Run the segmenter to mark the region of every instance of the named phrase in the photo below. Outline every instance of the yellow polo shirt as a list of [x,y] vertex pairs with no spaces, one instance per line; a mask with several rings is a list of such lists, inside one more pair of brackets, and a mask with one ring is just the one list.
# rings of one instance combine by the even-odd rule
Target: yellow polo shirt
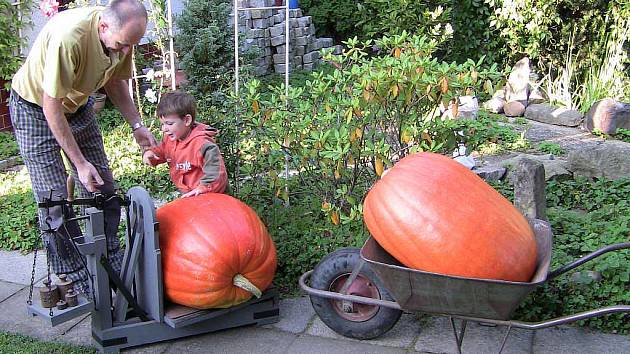
[[129,79],[132,74],[132,57],[131,52],[126,56],[121,53],[111,53],[106,55],[99,40],[98,23],[103,7],[89,7],[68,10],[59,13],[50,19],[39,34],[24,64],[15,75],[12,81],[12,88],[25,100],[43,106],[43,91],[52,97],[61,98],[65,113],[73,113],[88,100],[90,94],[102,87],[111,79]]

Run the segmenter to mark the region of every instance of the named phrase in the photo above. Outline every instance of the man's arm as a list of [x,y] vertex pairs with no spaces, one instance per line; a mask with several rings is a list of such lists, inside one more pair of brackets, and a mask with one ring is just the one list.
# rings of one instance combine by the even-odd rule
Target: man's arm
[[[127,81],[123,80],[111,79],[104,87],[111,101],[119,110],[125,119],[132,127],[138,123],[142,124],[139,112],[137,110],[129,94]],[[143,125],[133,130],[133,134],[136,141],[139,145],[145,149],[156,145],[156,141],[150,130]]]
[[97,171],[91,163],[87,161],[80,150],[65,116],[62,104],[62,99],[53,98],[44,93],[43,96],[43,111],[52,133],[57,141],[77,170],[78,175],[81,182],[89,192],[95,192],[97,186],[103,185],[103,181]]

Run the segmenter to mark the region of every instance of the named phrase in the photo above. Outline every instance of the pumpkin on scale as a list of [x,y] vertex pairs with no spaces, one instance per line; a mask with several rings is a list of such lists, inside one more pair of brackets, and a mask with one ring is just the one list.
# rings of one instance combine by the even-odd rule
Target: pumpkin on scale
[[364,220],[370,233],[382,247],[405,266],[424,271],[455,276],[525,282],[529,281],[535,271],[537,259],[537,248],[534,234],[526,218],[505,198],[474,173],[450,158],[438,154],[422,152],[410,155],[402,159],[379,180],[368,193],[363,206]]
[[208,193],[193,197],[178,199],[161,207],[157,211],[162,259],[164,290],[167,298],[175,303],[199,309],[220,308],[227,308],[247,301],[254,295],[258,297],[270,286],[275,274],[277,263],[275,247],[263,223],[252,209],[241,201],[224,194]]

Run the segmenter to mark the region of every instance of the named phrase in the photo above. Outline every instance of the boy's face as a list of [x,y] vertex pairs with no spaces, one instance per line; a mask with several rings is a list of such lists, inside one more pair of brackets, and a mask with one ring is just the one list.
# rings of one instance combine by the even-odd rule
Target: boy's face
[[189,134],[192,128],[192,116],[188,114],[182,117],[175,115],[170,115],[164,116],[159,118],[162,127],[161,129],[165,137],[173,141],[185,139]]

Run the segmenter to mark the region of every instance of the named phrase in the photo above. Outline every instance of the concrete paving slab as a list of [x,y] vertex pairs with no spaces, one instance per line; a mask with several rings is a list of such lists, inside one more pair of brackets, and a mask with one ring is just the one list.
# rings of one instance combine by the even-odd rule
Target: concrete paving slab
[[265,328],[275,328],[279,330],[296,334],[304,332],[309,324],[312,320],[315,314],[308,297],[298,297],[300,298],[284,299],[280,301],[280,318],[279,322],[269,325],[262,326]]
[[630,353],[630,336],[623,335],[607,334],[586,329],[578,328],[566,326],[538,330],[535,334],[533,348],[533,352],[537,354],[548,353],[561,354],[586,353],[609,354]]
[[74,319],[63,324],[53,327],[42,319],[27,314],[26,303],[28,296],[28,288],[24,288],[1,303],[0,304],[0,313],[4,314],[0,318],[0,330],[8,332],[23,334],[47,341],[55,341],[73,326],[80,321],[82,317],[78,319]]
[[323,323],[319,317],[316,317],[312,324],[306,332],[307,334],[319,337],[338,339],[383,346],[403,348],[406,348],[410,346],[418,335],[420,327],[415,315],[411,314],[403,314],[397,324],[388,332],[378,338],[367,341],[362,341],[344,337],[336,333]]
[[327,354],[331,353],[340,354],[355,354],[359,353],[364,354],[394,354],[407,353],[404,349],[375,345],[370,340],[370,344],[363,342],[358,342],[346,340],[341,340],[311,336],[307,335],[300,335],[289,347],[286,352],[291,354],[295,353],[304,354]]
[[[163,342],[155,344],[135,348],[131,348],[122,350],[121,353],[145,354],[164,354],[174,347],[177,348],[177,342]],[[181,352],[178,354],[182,354],[187,352]]]
[[[33,253],[23,254],[17,251],[4,251],[0,250],[0,281],[4,281],[19,284],[30,284],[33,261]],[[36,268],[36,280],[42,279],[47,273],[46,257],[45,252],[41,251],[38,254]]]
[[94,345],[92,338],[91,329],[91,317],[89,314],[85,315],[85,314],[80,317],[79,321],[73,326],[67,329],[56,338],[56,340],[66,343],[80,346],[93,347]]
[[25,285],[21,284],[17,284],[4,281],[0,281],[0,302],[2,302],[19,291],[25,287]]
[[286,353],[288,348],[295,341],[296,335],[275,330],[258,327],[241,327],[223,331],[196,336],[188,339],[183,339],[173,342],[172,346],[165,352],[171,354],[183,354],[210,353],[217,354],[224,353],[228,354],[271,353],[275,354],[280,353]]
[[[446,317],[435,316],[428,318],[427,323],[421,332],[415,345],[415,351],[434,353],[457,353],[457,348],[449,319]],[[500,326],[493,327],[483,326],[473,322],[469,322],[467,326],[463,342],[462,353],[477,353],[481,354],[498,352],[500,346],[507,328]],[[502,352],[508,354],[530,354],[532,351],[533,335],[532,331],[515,329],[512,329]],[[459,320],[455,320],[458,331],[461,325]]]

